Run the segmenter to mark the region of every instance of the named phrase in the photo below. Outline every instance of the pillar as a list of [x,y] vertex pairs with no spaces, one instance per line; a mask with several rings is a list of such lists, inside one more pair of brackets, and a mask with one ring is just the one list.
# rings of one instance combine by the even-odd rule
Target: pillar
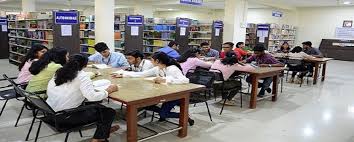
[[105,42],[112,52],[113,51],[115,50],[114,41],[114,16],[115,4],[115,0],[95,0],[95,41],[96,43],[101,42]]
[[150,2],[150,5],[149,3],[145,3],[143,4],[139,4],[134,7],[134,14],[137,15],[143,15],[145,19],[146,18],[153,18],[153,14],[154,10],[153,11],[153,6]]
[[235,42],[233,43],[240,42],[245,42],[246,34],[247,21],[248,1],[246,0],[225,0],[225,4],[224,25],[224,42]]
[[35,12],[36,10],[36,5],[35,0],[22,0],[22,12]]

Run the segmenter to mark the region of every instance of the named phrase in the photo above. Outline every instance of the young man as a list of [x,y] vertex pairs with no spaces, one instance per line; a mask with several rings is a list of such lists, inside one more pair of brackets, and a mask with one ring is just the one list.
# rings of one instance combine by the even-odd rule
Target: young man
[[124,68],[129,67],[129,62],[128,64],[127,60],[123,54],[116,52],[111,52],[108,47],[104,42],[99,42],[101,43],[97,43],[94,47],[97,52],[89,57],[89,61],[92,62],[94,62],[100,64],[105,64],[111,66],[115,68]]
[[[249,63],[253,62],[255,61],[259,67],[283,67],[284,65],[282,64],[271,55],[265,53],[265,48],[263,44],[257,44],[254,48],[254,55],[247,59],[246,62]],[[268,78],[263,78],[263,83],[259,83],[259,86],[261,89],[258,95],[258,97],[262,97],[265,95],[265,91],[266,91],[271,94],[271,90],[270,86],[272,82],[272,77],[266,77]],[[247,82],[251,82],[251,78],[249,77],[245,80],[247,80]]]
[[159,49],[159,52],[163,52],[165,53],[170,57],[177,60],[178,58],[179,60],[180,55],[177,51],[179,47],[180,46],[176,43],[178,42],[172,41],[168,44],[169,45]]
[[[305,53],[314,57],[321,58],[323,57],[322,53],[316,48],[314,48],[313,49],[312,44],[310,41],[306,41],[302,43],[303,47],[303,50]],[[306,67],[309,69],[309,73],[308,76],[311,77],[313,76],[314,68],[313,70],[314,64],[310,64]]]
[[[225,58],[225,53],[230,52],[228,51],[232,51],[234,45],[235,44],[231,42],[227,42],[222,45],[222,50],[224,50],[220,53],[220,57],[221,59]],[[238,56],[239,56],[237,52],[236,54]]]
[[204,42],[200,44],[200,46],[203,50],[205,58],[206,57],[212,57],[216,59],[220,58],[219,57],[219,51],[216,50],[211,48],[209,43],[205,42]]
[[128,61],[130,65],[130,71],[139,72],[145,71],[150,69],[154,67],[154,65],[150,62],[152,61],[144,59],[144,57],[143,53],[142,53],[138,50],[130,52],[126,56]]
[[244,42],[239,42],[236,44],[236,48],[234,50],[235,53],[238,53],[239,57],[238,55],[238,60],[241,61],[243,61],[241,60],[249,54],[243,49],[245,46]]

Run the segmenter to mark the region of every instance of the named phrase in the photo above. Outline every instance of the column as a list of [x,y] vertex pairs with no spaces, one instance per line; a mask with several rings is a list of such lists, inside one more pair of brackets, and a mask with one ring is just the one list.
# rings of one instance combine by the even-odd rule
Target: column
[[134,8],[134,14],[137,15],[143,15],[145,19],[146,18],[153,18],[153,14],[154,10],[153,9],[153,5],[150,3],[146,3],[142,4],[137,4]]
[[247,0],[225,0],[225,5],[224,24],[224,34],[223,39],[224,37],[224,42],[234,42],[236,45],[236,42],[245,42],[246,35],[247,19],[248,4]]
[[95,0],[95,41],[96,43],[101,42],[105,42],[112,52],[115,48],[114,45],[114,16],[115,4],[115,0]]
[[36,7],[35,0],[22,0],[22,12],[35,12],[36,11]]

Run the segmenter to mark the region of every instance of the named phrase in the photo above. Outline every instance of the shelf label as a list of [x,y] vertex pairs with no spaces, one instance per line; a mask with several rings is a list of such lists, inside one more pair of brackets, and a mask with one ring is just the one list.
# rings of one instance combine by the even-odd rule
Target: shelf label
[[7,18],[5,17],[0,17],[0,25],[7,25]]
[[218,29],[222,29],[223,27],[223,22],[221,21],[214,21],[214,28]]
[[127,22],[128,26],[139,26],[143,25],[143,16],[137,15],[133,16],[127,16]]
[[280,11],[272,11],[272,16],[275,17],[282,17],[283,13]]
[[180,4],[184,4],[195,5],[202,5],[203,4],[203,0],[180,0]]
[[186,18],[179,18],[177,24],[178,22],[178,26],[181,27],[189,27],[190,23],[190,20]]
[[58,12],[54,12],[55,20],[55,24],[63,25],[74,24],[78,24],[79,22],[78,16],[78,12],[76,11],[56,11]]

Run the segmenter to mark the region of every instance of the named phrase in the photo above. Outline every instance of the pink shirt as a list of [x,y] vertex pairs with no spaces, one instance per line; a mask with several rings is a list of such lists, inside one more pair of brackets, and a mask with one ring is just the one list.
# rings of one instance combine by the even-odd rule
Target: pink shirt
[[185,76],[187,72],[191,69],[196,69],[196,67],[209,68],[212,66],[212,63],[209,63],[197,58],[188,58],[187,61],[180,64],[182,68],[183,72],[183,73]]
[[[224,80],[228,80],[235,71],[250,71],[254,69],[253,67],[247,64],[244,66],[237,64],[231,65],[233,66],[228,65],[224,65],[220,60],[216,60],[218,61],[215,61],[213,65],[212,64],[211,69],[215,69],[220,70],[222,72]],[[215,70],[211,70],[213,71]]]
[[29,67],[30,69],[32,63],[34,62],[32,61],[27,61],[21,69],[21,70],[18,76],[17,81],[20,84],[27,83],[31,80],[32,76],[32,75],[29,70]]

